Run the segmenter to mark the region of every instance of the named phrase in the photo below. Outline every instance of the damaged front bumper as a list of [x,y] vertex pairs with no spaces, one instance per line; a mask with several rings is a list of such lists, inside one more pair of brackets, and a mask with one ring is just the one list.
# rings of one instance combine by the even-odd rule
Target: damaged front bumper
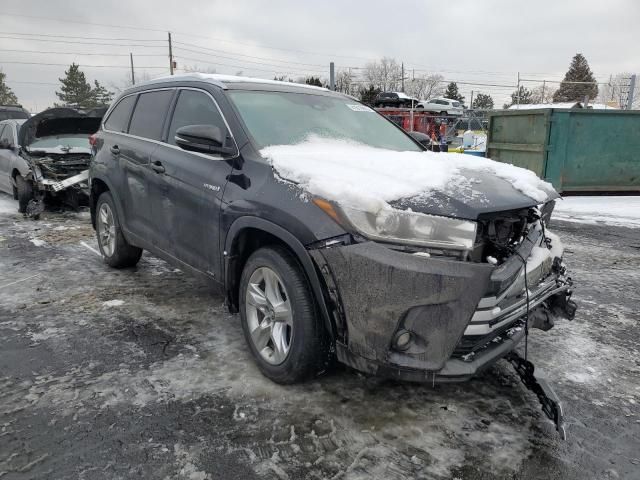
[[73,174],[57,174],[53,177],[46,176],[37,164],[32,164],[26,179],[31,183],[33,190],[33,197],[27,207],[27,215],[37,217],[44,209],[44,202],[46,197],[59,200],[62,203],[76,210],[81,205],[87,203],[89,196],[89,187],[88,183],[89,173],[89,169],[74,172]]
[[572,283],[562,262],[563,248],[559,238],[539,226],[532,229],[511,258],[498,267],[489,264],[450,260],[398,251],[378,243],[368,242],[347,245],[339,243],[309,250],[324,278],[337,326],[338,337],[336,347],[338,360],[366,373],[410,381],[431,382],[465,381],[512,352],[525,336],[525,319],[529,327],[549,330],[557,318],[574,318],[575,304],[570,300]]

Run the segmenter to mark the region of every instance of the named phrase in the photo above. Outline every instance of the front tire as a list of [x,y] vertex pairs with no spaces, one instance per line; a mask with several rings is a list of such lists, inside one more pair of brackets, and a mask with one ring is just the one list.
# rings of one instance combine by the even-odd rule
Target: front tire
[[27,207],[29,203],[33,198],[33,187],[31,183],[26,180],[19,174],[15,177],[16,187],[16,195],[18,202],[18,206],[19,212],[24,214],[27,213]]
[[242,328],[248,345],[261,372],[267,377],[277,383],[290,384],[302,381],[311,377],[325,367],[325,362],[328,358],[326,331],[318,314],[308,281],[293,255],[283,248],[278,246],[260,248],[250,256],[246,263],[241,276],[239,298]]
[[98,199],[96,206],[96,232],[99,248],[105,262],[110,266],[114,268],[123,268],[135,266],[138,262],[142,253],[142,249],[131,245],[127,242],[123,235],[112,196],[109,192],[103,192]]

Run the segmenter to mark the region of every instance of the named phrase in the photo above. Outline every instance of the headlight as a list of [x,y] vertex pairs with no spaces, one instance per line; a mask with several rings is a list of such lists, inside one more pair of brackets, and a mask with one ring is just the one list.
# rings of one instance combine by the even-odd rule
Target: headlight
[[392,208],[381,209],[377,212],[369,212],[348,207],[331,204],[333,214],[327,210],[329,203],[323,200],[317,199],[313,202],[341,223],[347,223],[354,230],[371,240],[408,245],[412,245],[436,248],[460,250],[471,250],[475,242],[477,225],[475,222],[394,209]]

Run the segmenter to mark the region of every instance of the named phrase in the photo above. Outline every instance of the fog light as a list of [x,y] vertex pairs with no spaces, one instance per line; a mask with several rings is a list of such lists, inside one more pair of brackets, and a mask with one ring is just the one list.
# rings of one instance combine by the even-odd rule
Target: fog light
[[395,336],[394,341],[394,347],[398,350],[404,350],[408,349],[410,344],[412,340],[412,333],[408,331],[404,330],[400,330]]

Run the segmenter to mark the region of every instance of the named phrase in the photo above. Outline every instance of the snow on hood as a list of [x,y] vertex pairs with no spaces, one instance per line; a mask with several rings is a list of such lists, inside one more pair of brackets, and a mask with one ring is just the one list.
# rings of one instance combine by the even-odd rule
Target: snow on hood
[[552,185],[539,179],[532,171],[487,159],[463,154],[423,152],[400,152],[372,147],[343,140],[310,137],[307,141],[294,145],[268,146],[259,152],[268,160],[281,178],[298,184],[309,193],[356,208],[363,208],[373,212],[388,207],[391,201],[420,196],[431,192],[455,189],[456,185],[483,181],[469,177],[476,171],[479,179],[486,174],[497,176],[509,183],[513,188],[532,199],[538,205],[557,195]]

